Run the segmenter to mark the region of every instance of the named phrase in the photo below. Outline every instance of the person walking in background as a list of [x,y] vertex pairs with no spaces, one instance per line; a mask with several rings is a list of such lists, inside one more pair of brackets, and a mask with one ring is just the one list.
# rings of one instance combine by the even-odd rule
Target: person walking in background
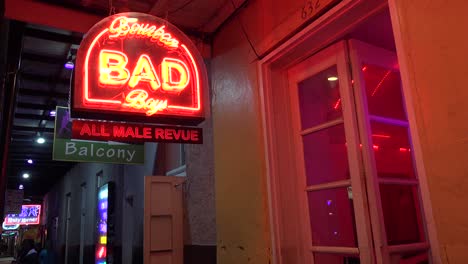
[[19,258],[17,262],[19,264],[38,264],[38,254],[34,246],[34,241],[31,239],[25,239],[22,244],[21,252]]
[[44,248],[40,251],[39,256],[39,263],[42,264],[56,264],[54,251],[53,251],[50,239],[45,242]]

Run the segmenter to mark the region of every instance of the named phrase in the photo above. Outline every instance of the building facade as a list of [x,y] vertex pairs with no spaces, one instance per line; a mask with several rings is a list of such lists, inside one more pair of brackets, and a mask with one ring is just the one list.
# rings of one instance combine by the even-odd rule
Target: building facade
[[[238,8],[213,34],[211,43],[197,45],[205,58],[210,80],[210,91],[205,95],[210,109],[204,124],[205,146],[169,147],[161,154],[159,145],[146,145],[147,160],[144,166],[90,164],[75,166],[44,199],[50,231],[57,233],[57,247],[68,259],[93,258],[93,235],[81,235],[75,230],[93,230],[94,204],[87,206],[86,194],[95,197],[98,177],[119,183],[117,198],[119,202],[118,234],[120,263],[141,263],[143,239],[142,219],[145,208],[142,195],[144,176],[167,174],[187,177],[185,203],[184,242],[187,263],[254,264],[280,263],[284,264],[303,263],[327,264],[350,263],[466,263],[468,259],[468,238],[466,206],[468,183],[464,178],[468,171],[468,126],[465,121],[468,115],[463,103],[468,96],[463,79],[468,63],[464,57],[467,39],[462,28],[468,21],[464,11],[468,6],[467,1],[385,0],[249,0],[225,2]],[[86,18],[81,25],[65,18],[63,24],[23,15],[14,10],[14,0],[6,1],[5,17],[64,27],[77,32],[93,25]],[[88,219],[84,228],[78,220],[67,222],[72,213],[75,219]],[[66,226],[73,229],[70,241],[64,235]],[[76,250],[90,253],[75,256]]]
[[[325,5],[330,1],[253,1],[219,31],[213,43],[212,75],[216,189],[218,249],[218,263],[355,263],[353,257],[359,253],[362,263],[442,263],[464,263],[468,258],[466,248],[465,216],[463,212],[466,167],[465,163],[467,126],[463,122],[467,113],[460,102],[467,96],[461,79],[451,77],[462,75],[467,64],[462,58],[465,37],[456,33],[457,23],[467,22],[460,10],[467,4],[461,1],[453,1],[448,5],[442,1],[340,1],[322,13],[305,22],[301,20],[313,5]],[[342,90],[343,116],[346,139],[343,134],[342,120],[328,111],[340,105],[339,98],[324,91],[308,97],[305,91],[291,91],[307,84],[317,84],[317,80],[307,78],[317,75],[325,78],[333,65],[337,65],[339,84],[347,83],[348,91]],[[380,102],[371,102],[372,90],[366,101],[362,93],[363,86],[384,87],[386,82],[393,82],[398,87],[398,81],[392,78],[401,78],[402,92],[400,107],[394,100],[396,95],[387,94]],[[347,230],[345,216],[341,215],[342,223],[334,224],[336,229],[329,229],[334,220],[327,215],[328,195],[344,203],[338,211],[352,215],[355,230]],[[411,153],[406,162],[386,152],[385,139],[388,135],[407,145],[396,148],[397,155]],[[369,65],[378,65],[383,70],[379,81],[366,76],[365,69],[370,70]],[[408,113],[402,124],[386,118],[404,110]],[[348,159],[351,175],[343,176],[344,171],[337,171],[343,164],[340,155]],[[323,99],[308,108],[301,97]],[[347,155],[333,148],[346,142],[348,149]],[[379,112],[378,107],[395,108],[387,113]],[[347,233],[337,240],[333,237],[334,232]],[[409,128],[409,135],[398,131],[403,127]],[[327,169],[314,167],[319,164],[331,166]],[[330,178],[313,179],[322,173]],[[313,158],[320,158],[318,164],[314,164]],[[354,145],[354,151],[349,152],[349,145]],[[348,205],[351,196],[354,208]]]

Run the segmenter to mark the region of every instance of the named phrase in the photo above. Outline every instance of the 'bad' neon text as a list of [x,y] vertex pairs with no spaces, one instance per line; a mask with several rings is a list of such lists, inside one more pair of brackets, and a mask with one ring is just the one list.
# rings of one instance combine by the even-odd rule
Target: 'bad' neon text
[[104,49],[100,51],[99,60],[99,82],[101,86],[120,88],[128,82],[129,88],[136,88],[141,82],[149,84],[152,90],[157,91],[160,87],[164,92],[179,93],[187,87],[190,81],[190,74],[187,66],[183,61],[172,58],[164,58],[160,66],[161,72],[162,84],[149,56],[145,54],[141,55],[138,60],[135,67],[131,73],[126,67],[128,63],[128,58],[124,53],[117,51]]

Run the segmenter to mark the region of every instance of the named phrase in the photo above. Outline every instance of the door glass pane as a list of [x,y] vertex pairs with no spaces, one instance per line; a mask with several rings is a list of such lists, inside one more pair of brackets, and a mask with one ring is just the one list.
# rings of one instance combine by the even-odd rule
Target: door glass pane
[[389,69],[370,64],[363,66],[362,70],[365,83],[369,113],[373,115],[403,120],[407,120],[406,113],[403,103],[401,87],[401,81],[399,72],[394,69]]
[[380,192],[383,212],[388,244],[391,245],[415,243],[424,241],[424,231],[422,225],[422,221],[417,189],[413,186],[403,185],[398,185],[380,184]]
[[347,179],[350,177],[347,153],[346,150],[344,125],[342,124],[303,136],[304,159],[308,186],[323,183]]
[[339,92],[339,81],[337,77],[338,76],[336,66],[334,66],[321,72],[298,83],[298,91],[300,110],[302,128],[303,130],[338,118],[342,116],[340,95]]
[[409,132],[407,127],[405,127],[390,125],[377,122],[371,122],[372,138],[377,171],[379,177],[392,178],[415,178],[415,170],[414,170],[411,146],[409,138]]
[[310,191],[307,193],[308,197],[310,221],[312,233],[312,244],[315,246],[330,246],[353,247],[357,247],[357,242],[351,191],[348,192],[348,188],[337,188],[335,189],[328,189],[316,191]]
[[414,252],[395,254],[390,256],[390,263],[393,264],[407,264],[405,263],[414,264],[429,264],[429,255],[427,251],[422,251],[424,252]]
[[358,264],[360,263],[359,256],[355,256],[339,255],[320,253],[314,253],[314,263],[317,264]]

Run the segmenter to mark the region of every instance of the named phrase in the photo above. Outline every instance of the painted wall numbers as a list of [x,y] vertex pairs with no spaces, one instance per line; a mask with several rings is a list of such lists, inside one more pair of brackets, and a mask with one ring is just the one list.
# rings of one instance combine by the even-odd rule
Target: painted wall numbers
[[304,19],[305,19],[316,13],[316,11],[320,10],[321,6],[322,8],[321,0],[308,0],[310,1],[306,1],[306,2],[302,8],[301,16],[303,20]]

